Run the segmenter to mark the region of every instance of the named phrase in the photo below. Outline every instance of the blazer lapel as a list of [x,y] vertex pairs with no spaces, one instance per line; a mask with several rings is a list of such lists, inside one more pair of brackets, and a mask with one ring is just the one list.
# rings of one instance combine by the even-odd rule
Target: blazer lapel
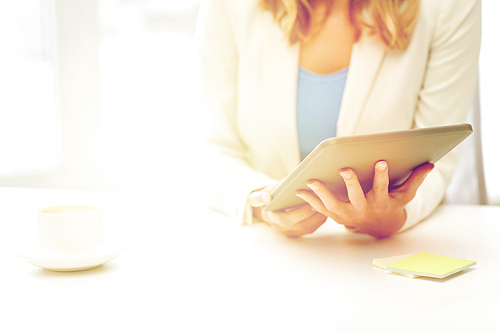
[[[263,106],[266,115],[273,115],[267,118],[274,139],[267,142],[272,142],[287,172],[291,172],[296,167],[300,160],[296,118],[296,106],[299,60],[299,44],[290,46],[275,22],[270,21],[269,29],[263,29],[262,44]],[[367,101],[386,54],[387,49],[375,35],[371,37],[364,35],[353,47],[348,74],[337,126],[337,136],[355,135]]]
[[267,119],[270,121],[270,130],[274,136],[273,140],[267,142],[273,142],[275,151],[279,154],[281,160],[287,172],[291,172],[297,165],[300,161],[300,156],[298,140],[296,117],[296,103],[299,57],[299,45],[290,46],[282,31],[275,22],[270,22],[272,25],[267,29],[263,29],[262,67],[263,73],[263,108],[266,110],[265,115],[273,115]]
[[384,44],[375,36],[368,36],[364,35],[358,42],[354,44],[351,56],[348,75],[344,91],[339,117],[337,124],[337,136],[347,136],[357,134],[357,129],[376,78],[382,66],[387,50]]

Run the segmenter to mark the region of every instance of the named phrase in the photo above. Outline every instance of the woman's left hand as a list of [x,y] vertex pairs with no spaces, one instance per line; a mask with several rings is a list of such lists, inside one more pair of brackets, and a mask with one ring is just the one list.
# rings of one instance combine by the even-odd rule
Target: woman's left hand
[[398,231],[404,224],[406,220],[406,212],[405,207],[415,196],[418,189],[434,165],[430,163],[426,163],[415,169],[402,185],[389,190],[388,164],[384,161],[376,162],[372,189],[365,195],[356,175],[352,169],[344,169],[339,172],[346,184],[349,201],[343,201],[336,198],[319,180],[310,180],[307,184],[315,194],[305,190],[299,190],[296,195],[306,201],[318,212],[330,217],[336,222],[345,226],[350,229],[365,233],[378,238],[387,237]]

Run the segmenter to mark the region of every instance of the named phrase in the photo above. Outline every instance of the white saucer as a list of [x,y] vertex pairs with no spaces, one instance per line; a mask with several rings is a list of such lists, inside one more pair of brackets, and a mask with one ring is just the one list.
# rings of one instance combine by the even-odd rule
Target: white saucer
[[31,264],[52,271],[77,271],[89,269],[99,266],[115,258],[131,244],[127,240],[111,239],[98,246],[87,249],[72,251],[63,251],[49,250],[38,246],[36,241],[28,242],[19,246],[11,252],[24,259]]

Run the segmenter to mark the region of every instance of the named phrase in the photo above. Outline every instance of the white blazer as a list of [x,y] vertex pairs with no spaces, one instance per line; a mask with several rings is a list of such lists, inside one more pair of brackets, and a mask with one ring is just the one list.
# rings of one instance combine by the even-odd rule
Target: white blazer
[[[197,33],[203,111],[207,149],[201,167],[199,186],[200,199],[207,206],[234,217],[242,223],[252,223],[252,211],[246,200],[250,192],[268,185],[287,176],[300,162],[296,117],[297,84],[299,63],[299,45],[290,45],[270,12],[261,10],[257,0],[209,0],[201,3]],[[477,80],[480,39],[480,0],[420,0],[420,10],[410,45],[406,51],[388,50],[376,36],[363,35],[353,48],[337,126],[337,136],[346,136],[465,122],[466,116]],[[409,228],[428,216],[441,202],[458,160],[459,150],[454,150],[439,161],[421,186],[416,196],[406,207],[407,220],[402,230]]]

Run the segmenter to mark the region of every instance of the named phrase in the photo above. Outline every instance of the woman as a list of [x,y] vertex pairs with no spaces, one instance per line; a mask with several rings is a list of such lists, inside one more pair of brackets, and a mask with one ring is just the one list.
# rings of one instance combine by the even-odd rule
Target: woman
[[364,195],[352,169],[341,171],[349,194],[349,202],[339,201],[320,182],[312,180],[308,183],[311,190],[296,193],[306,202],[295,209],[266,213],[259,208],[271,200],[270,194],[280,180],[287,176],[314,145],[328,136],[347,136],[464,122],[477,80],[477,67],[480,39],[480,0],[261,0],[211,0],[201,5],[198,29],[199,53],[207,147],[200,184],[201,200],[208,206],[235,217],[242,223],[250,224],[254,221],[264,221],[286,236],[297,237],[313,232],[323,224],[328,217],[352,230],[378,237],[385,237],[411,227],[429,215],[440,203],[458,160],[459,150],[452,151],[433,166],[426,164],[415,170],[401,188],[389,189],[387,173],[390,166],[382,160],[375,166],[374,187]]

